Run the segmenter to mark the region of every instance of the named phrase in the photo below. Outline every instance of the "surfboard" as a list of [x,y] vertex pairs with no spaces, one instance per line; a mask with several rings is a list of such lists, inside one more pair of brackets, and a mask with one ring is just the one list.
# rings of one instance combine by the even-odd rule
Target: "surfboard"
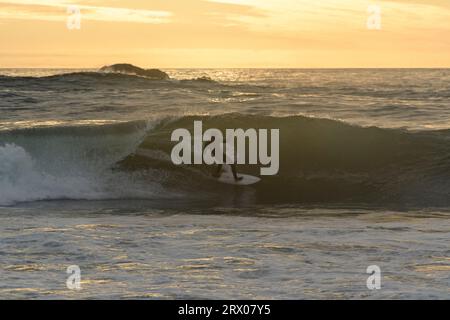
[[249,175],[243,174],[238,173],[237,175],[242,178],[241,180],[237,181],[235,180],[230,166],[229,165],[225,165],[223,166],[224,170],[223,170],[221,175],[217,180],[217,181],[222,183],[234,185],[251,185],[261,181],[261,179],[257,177]]

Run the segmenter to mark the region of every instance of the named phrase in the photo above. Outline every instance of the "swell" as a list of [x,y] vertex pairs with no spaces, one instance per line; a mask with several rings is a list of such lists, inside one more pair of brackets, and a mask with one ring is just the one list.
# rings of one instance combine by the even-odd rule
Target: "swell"
[[[329,203],[431,206],[450,206],[450,132],[445,130],[430,132],[414,132],[373,127],[364,128],[332,120],[296,116],[282,117],[235,114],[211,116],[192,116],[172,117],[150,123],[143,121],[93,126],[57,127],[13,130],[0,133],[0,186],[3,192],[0,196],[0,205],[47,199],[152,199],[156,198],[171,199],[178,197],[194,201],[214,201],[231,205],[249,205],[269,203]],[[211,128],[225,129],[230,128],[280,129],[280,169],[277,175],[262,177],[261,183],[248,187],[235,187],[218,183],[211,175],[214,167],[202,165],[188,165],[176,166],[171,162],[170,155],[174,143],[169,140],[173,130],[180,128],[192,129],[194,120],[202,120],[204,129]],[[238,165],[238,172],[259,175],[260,165]]]

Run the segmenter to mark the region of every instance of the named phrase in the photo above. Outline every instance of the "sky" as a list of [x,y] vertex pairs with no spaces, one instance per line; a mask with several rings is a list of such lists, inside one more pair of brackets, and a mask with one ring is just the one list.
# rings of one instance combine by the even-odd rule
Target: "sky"
[[31,67],[76,68],[95,68],[115,63],[129,63],[148,68],[188,68],[265,67],[288,68],[395,67],[450,67],[450,0],[109,0],[0,0],[0,68]]

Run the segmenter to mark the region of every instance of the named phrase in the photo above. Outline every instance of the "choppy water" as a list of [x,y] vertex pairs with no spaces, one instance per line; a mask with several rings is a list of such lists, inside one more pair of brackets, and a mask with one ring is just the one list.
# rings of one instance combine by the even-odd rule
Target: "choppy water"
[[[450,298],[450,215],[448,210],[450,202],[450,70],[166,70],[173,80],[158,81],[126,75],[101,74],[88,70],[3,70],[0,76],[0,298],[408,298]],[[194,120],[202,120],[206,127],[229,128],[280,128],[280,170],[278,176],[266,177],[256,186],[236,188],[219,184],[210,177],[211,167],[174,167],[168,158],[171,147],[169,134],[177,127],[191,128]],[[82,271],[82,290],[75,292],[65,288],[68,265],[79,265]],[[377,264],[382,270],[382,290],[371,291],[366,288],[366,267]],[[240,171],[257,175],[259,167],[241,166]]]

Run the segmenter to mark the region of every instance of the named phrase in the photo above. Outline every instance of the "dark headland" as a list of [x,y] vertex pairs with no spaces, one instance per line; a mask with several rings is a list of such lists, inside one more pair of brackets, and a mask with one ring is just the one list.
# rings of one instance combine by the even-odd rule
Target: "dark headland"
[[135,66],[131,64],[113,64],[115,65],[106,66],[102,67],[98,72],[113,73],[119,73],[135,75],[152,79],[159,80],[166,80],[170,79],[169,75],[161,70],[155,69],[145,69]]

